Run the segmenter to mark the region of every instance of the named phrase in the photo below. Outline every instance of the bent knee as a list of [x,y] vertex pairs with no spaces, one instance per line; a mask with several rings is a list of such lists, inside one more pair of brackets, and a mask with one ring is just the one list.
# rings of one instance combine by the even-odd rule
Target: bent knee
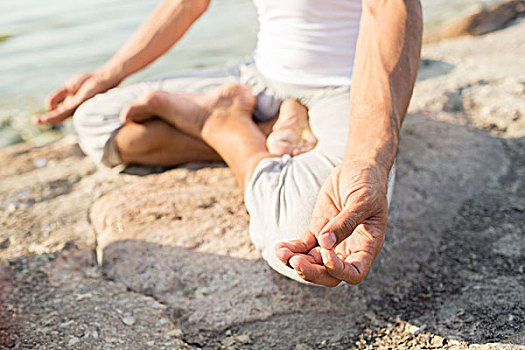
[[296,239],[307,229],[320,187],[331,170],[331,166],[325,163],[324,167],[320,169],[318,156],[305,154],[297,157],[285,156],[265,159],[260,162],[247,186],[245,194],[245,203],[250,215],[250,235],[253,242],[259,250],[273,252],[273,247],[276,242]]
[[97,115],[102,115],[102,111],[98,108],[98,105],[94,99],[89,99],[81,104],[76,110],[73,115],[72,119],[75,130],[80,134],[84,131],[86,127],[96,127],[97,121],[101,122],[100,118],[97,118]]
[[104,110],[104,105],[94,98],[85,102],[77,108],[72,119],[74,127],[78,135],[78,142],[83,151],[93,159],[97,163],[101,163],[104,157],[105,148],[112,135],[121,125],[118,115],[114,116],[106,110]]
[[115,136],[116,145],[120,155],[124,161],[133,161],[132,157],[138,155],[146,154],[154,150],[161,148],[168,138],[172,136],[168,130],[169,126],[163,121],[157,119],[153,119],[142,123],[135,123],[131,122],[124,125],[118,130]]

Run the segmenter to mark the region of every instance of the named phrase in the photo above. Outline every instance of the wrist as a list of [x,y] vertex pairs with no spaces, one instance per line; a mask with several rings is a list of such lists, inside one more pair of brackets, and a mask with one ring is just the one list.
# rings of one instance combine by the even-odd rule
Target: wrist
[[102,84],[108,89],[115,87],[120,84],[120,83],[125,77],[119,69],[114,68],[106,66],[102,66],[93,72],[93,76],[96,80]]
[[368,168],[373,169],[387,177],[394,162],[397,151],[397,140],[390,140],[386,141],[378,141],[372,144],[367,144],[363,142],[359,142],[353,145],[349,142],[342,162],[347,165],[358,166],[362,168]]
[[355,172],[360,173],[366,173],[373,177],[382,184],[386,185],[388,181],[388,176],[391,167],[383,163],[377,161],[373,159],[344,159],[340,165],[343,171]]
[[375,198],[386,197],[388,186],[388,176],[389,172],[381,165],[372,161],[367,161],[343,160],[335,172],[341,176],[339,180],[344,179],[340,184],[346,184],[340,188],[342,198],[349,198],[352,194],[366,189],[366,193]]

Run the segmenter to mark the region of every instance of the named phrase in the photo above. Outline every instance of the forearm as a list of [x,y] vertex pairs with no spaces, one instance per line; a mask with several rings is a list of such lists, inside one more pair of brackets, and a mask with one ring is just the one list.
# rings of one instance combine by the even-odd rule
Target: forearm
[[154,11],[151,15],[137,30],[133,35],[108,62],[94,72],[100,79],[111,81],[116,85],[126,77],[143,68],[159,57],[172,47],[183,35],[206,9],[210,0],[164,0]]
[[357,44],[351,93],[351,106],[350,127],[344,161],[370,164],[377,167],[388,174],[396,155],[400,129],[412,94],[420,59],[422,28],[421,6],[418,0],[364,0],[361,18],[360,32]]

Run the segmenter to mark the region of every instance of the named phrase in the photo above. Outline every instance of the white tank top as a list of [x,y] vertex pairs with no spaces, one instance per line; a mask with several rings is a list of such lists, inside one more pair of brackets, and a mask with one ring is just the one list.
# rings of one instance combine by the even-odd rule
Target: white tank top
[[353,63],[361,13],[361,0],[253,0],[257,9],[260,26],[257,45],[254,56],[256,66],[263,75],[273,80],[288,83],[312,86],[332,86],[351,85]]

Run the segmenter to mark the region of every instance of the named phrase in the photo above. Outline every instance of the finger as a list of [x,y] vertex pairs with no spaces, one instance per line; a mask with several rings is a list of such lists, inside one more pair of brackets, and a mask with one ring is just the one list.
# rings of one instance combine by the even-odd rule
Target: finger
[[46,108],[49,110],[54,110],[59,102],[61,101],[68,96],[69,93],[67,87],[63,87],[58,90],[57,90],[49,96],[46,100]]
[[314,263],[322,265],[323,264],[322,257],[320,251],[322,248],[318,246],[316,247],[315,247],[308,252],[308,255],[312,257],[314,259]]
[[276,251],[282,249],[287,249],[292,252],[295,253],[307,253],[309,250],[309,248],[305,241],[299,240],[291,240],[293,241],[284,242],[280,242],[276,243],[274,247]]
[[298,239],[300,240],[294,240],[286,242],[279,242],[275,244],[274,248],[276,256],[284,263],[289,266],[289,259],[295,255],[300,253],[304,254],[308,253],[311,248],[308,243],[311,243]]
[[53,110],[48,112],[41,115],[35,115],[33,118],[33,123],[38,124],[45,124],[43,123],[52,124],[57,124],[63,121],[72,115],[76,107],[74,108],[67,105],[63,105]]
[[[305,255],[312,258],[312,263],[318,264],[322,264],[322,259],[319,251],[320,247],[316,246],[316,242],[307,242],[300,240],[295,240],[287,242],[279,242],[275,244],[274,248],[276,256],[284,263],[289,266],[289,259],[295,255]],[[311,233],[309,236],[315,238]],[[315,246],[311,249],[311,244]]]
[[316,246],[318,245],[317,240],[315,234],[311,230],[307,229],[298,239],[289,241],[279,242],[276,245],[276,247],[286,247],[292,251],[298,253],[306,253]]
[[318,239],[320,246],[327,249],[331,249],[352,234],[356,227],[362,222],[368,218],[368,212],[359,207],[356,208],[351,210],[346,209],[339,213],[336,217],[329,221],[327,225],[321,230]]
[[311,262],[304,256],[298,255],[290,258],[290,264],[301,278],[307,281],[318,284],[323,285],[330,287],[335,287],[342,281],[332,276],[327,272],[325,267]]
[[274,246],[275,254],[279,260],[281,260],[284,264],[289,265],[289,259],[295,255],[289,248],[288,248],[279,243]]
[[69,93],[74,94],[78,91],[84,82],[92,76],[90,74],[80,73],[81,74],[77,74],[72,77],[67,81],[66,80],[65,86]]
[[321,249],[321,254],[324,267],[325,266],[327,273],[335,278],[342,280],[350,284],[358,284],[365,278],[371,266],[373,259],[370,254],[363,252],[354,253],[345,259],[342,259],[342,256],[338,256],[333,250]]
[[294,256],[303,258],[310,264],[315,264],[320,265],[316,263],[315,259],[311,255],[305,254],[295,254]]

